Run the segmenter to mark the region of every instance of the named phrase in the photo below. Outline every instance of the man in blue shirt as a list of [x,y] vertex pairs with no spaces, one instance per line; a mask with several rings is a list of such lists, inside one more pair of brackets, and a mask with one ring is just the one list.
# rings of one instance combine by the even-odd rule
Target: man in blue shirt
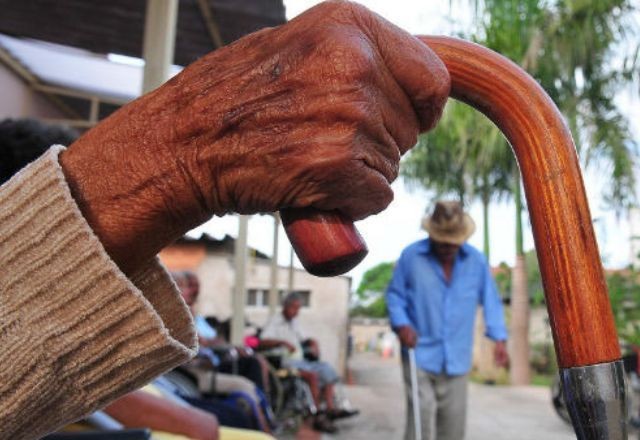
[[487,336],[496,342],[494,355],[497,366],[506,366],[508,362],[505,342],[507,337],[501,300],[484,256],[477,250],[465,242],[476,229],[472,218],[464,213],[459,202],[441,201],[436,203],[433,214],[424,218],[423,225],[430,238],[412,244],[405,249],[398,260],[386,297],[391,326],[397,334],[403,347],[403,366],[407,397],[407,422],[405,433],[405,440],[414,439],[413,411],[407,348],[415,347],[419,390],[423,440],[462,440],[465,432],[467,375],[471,367],[475,315],[478,304],[483,307]]

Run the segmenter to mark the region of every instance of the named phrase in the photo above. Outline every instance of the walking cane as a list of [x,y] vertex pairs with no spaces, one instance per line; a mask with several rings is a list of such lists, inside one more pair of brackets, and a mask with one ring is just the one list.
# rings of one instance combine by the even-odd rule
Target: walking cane
[[410,377],[412,397],[412,403],[414,426],[413,425],[414,433],[414,440],[422,440],[421,418],[417,372],[415,350],[414,348],[409,348],[408,352],[410,367]]
[[[496,53],[473,43],[446,37],[418,37],[443,60],[451,76],[451,96],[477,108],[498,126],[509,141],[517,159],[522,175],[545,292],[546,301],[565,395],[577,438],[581,440],[626,440],[626,410],[623,371],[617,336],[574,143],[561,115],[553,102],[535,80],[515,64]],[[306,210],[282,210],[283,223],[301,261],[312,274],[330,276],[345,272],[357,264],[367,253],[366,245],[351,222],[338,214]]]

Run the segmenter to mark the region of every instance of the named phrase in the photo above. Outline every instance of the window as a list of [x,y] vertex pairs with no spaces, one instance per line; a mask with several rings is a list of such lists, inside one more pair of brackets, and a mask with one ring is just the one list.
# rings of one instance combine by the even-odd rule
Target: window
[[[268,307],[269,289],[251,288],[247,289],[246,304],[247,306],[258,307]],[[310,300],[311,290],[295,290],[294,292],[300,296],[302,300],[302,307],[310,307]],[[279,289],[279,304],[282,305],[283,300],[289,292],[285,289]]]
[[251,306],[262,306],[268,304],[268,292],[261,289],[248,289],[247,292],[246,305]]

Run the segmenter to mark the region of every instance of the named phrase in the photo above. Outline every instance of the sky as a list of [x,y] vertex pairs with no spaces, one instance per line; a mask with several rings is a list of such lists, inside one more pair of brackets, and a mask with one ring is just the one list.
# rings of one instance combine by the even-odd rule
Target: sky
[[[420,222],[425,210],[433,201],[432,197],[423,191],[409,191],[400,178],[392,186],[396,198],[385,211],[356,224],[369,247],[369,254],[360,265],[347,274],[353,278],[353,285],[356,289],[364,272],[382,262],[396,260],[403,248],[415,241],[427,237],[420,227]],[[445,0],[422,1],[400,0],[364,0],[360,2],[402,28],[414,34],[451,34],[472,22],[471,12],[460,2]],[[585,183],[595,229],[604,263],[608,267],[622,267],[630,263],[629,224],[626,218],[619,218],[604,207],[598,191],[603,186],[602,177],[607,170],[595,170],[585,173]],[[510,203],[492,204],[490,211],[491,264],[496,265],[502,262],[513,263],[515,252],[514,239],[515,235],[514,206]],[[272,250],[273,230],[273,219],[269,216],[253,216],[250,221],[248,244],[270,255]],[[194,236],[204,231],[221,238],[225,233],[235,236],[237,232],[237,218],[232,216],[214,219],[193,231]],[[640,139],[640,103],[635,92],[635,98],[625,94],[619,98],[620,105],[627,109],[637,139]],[[478,248],[482,247],[482,212],[480,204],[473,204],[468,211],[477,224],[476,232],[468,241]],[[319,2],[307,0],[285,0],[287,18],[291,18]],[[279,245],[279,262],[284,265],[289,263],[290,247],[281,229]],[[533,249],[533,241],[527,217],[525,216],[525,249]],[[297,259],[294,264],[301,267]]]

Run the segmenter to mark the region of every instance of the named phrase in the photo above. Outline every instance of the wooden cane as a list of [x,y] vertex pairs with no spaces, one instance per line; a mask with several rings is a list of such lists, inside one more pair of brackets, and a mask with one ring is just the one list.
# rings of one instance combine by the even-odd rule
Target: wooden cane
[[[452,38],[419,36],[445,62],[452,79],[451,96],[470,105],[483,113],[499,127],[511,144],[522,174],[543,282],[552,331],[565,394],[578,439],[626,439],[626,414],[620,350],[574,143],[558,109],[537,82],[511,61],[492,51],[475,44]],[[348,271],[366,255],[366,245],[351,222],[336,213],[325,213],[307,209],[282,211],[283,223],[295,250],[308,271],[323,276],[330,276]]]

